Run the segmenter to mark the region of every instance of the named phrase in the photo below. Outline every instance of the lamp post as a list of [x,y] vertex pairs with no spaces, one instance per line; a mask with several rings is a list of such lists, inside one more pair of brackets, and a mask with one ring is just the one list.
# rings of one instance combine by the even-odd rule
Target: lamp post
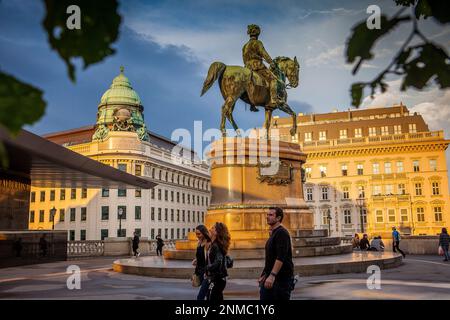
[[118,209],[119,221],[119,237],[122,237],[122,233],[121,222],[123,213],[123,209],[121,208]]
[[359,206],[360,212],[360,217],[361,233],[364,234],[364,223],[363,214],[364,198],[358,198],[356,199],[357,203],[358,208]]
[[50,208],[50,214],[52,221],[52,230],[54,230],[54,222],[56,213],[56,209],[54,206],[51,210]]

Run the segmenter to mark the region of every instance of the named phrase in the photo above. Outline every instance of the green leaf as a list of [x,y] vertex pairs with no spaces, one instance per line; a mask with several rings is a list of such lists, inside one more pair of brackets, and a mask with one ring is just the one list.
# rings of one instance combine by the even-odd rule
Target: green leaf
[[364,87],[365,89],[365,84],[363,83],[354,83],[351,88],[350,92],[351,92],[352,101],[352,105],[356,107],[357,108],[360,106],[362,98]]
[[431,15],[432,15],[432,10],[427,0],[419,0],[416,6],[415,5],[415,10],[414,10],[416,18],[419,19],[423,16],[424,18],[425,19]]
[[[65,62],[67,66],[70,79],[75,82],[75,66],[71,60],[74,58],[82,58],[85,70],[90,65],[101,61],[106,57],[115,53],[115,50],[109,46],[117,40],[121,18],[117,12],[118,4],[117,0],[81,0],[77,1],[69,0],[44,0],[46,7],[47,14],[42,23],[48,35],[48,40],[52,49],[56,50],[59,55]],[[71,29],[67,27],[68,18],[72,22],[72,12],[67,14],[67,8],[75,3],[80,9],[81,15],[80,20],[81,29]]]
[[24,124],[33,124],[43,116],[46,107],[46,103],[43,99],[43,95],[42,91],[28,84],[24,83],[9,75],[0,72],[0,123],[12,133],[17,134]]
[[383,14],[381,17],[381,29],[368,29],[365,20],[357,25],[352,29],[352,33],[347,42],[346,52],[347,62],[352,63],[358,58],[357,64],[352,73],[355,74],[364,60],[369,60],[373,58],[373,55],[371,51],[376,41],[381,37],[395,28],[400,22],[410,20],[410,17],[405,17],[388,19]]
[[434,81],[439,85],[441,89],[450,87],[450,69],[449,58],[444,49],[441,48],[431,43],[427,43],[417,48],[419,50],[419,54],[416,58],[411,60],[403,66],[406,75],[401,86],[401,90],[405,90],[409,87],[414,87],[418,89],[424,88],[428,83],[430,79],[434,77]]

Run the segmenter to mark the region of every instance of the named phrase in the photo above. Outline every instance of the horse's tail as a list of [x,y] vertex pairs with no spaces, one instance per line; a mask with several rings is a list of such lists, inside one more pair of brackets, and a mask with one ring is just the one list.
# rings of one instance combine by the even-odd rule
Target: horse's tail
[[203,87],[201,92],[201,96],[209,90],[209,89],[213,84],[223,73],[226,67],[225,63],[219,62],[214,62],[210,65],[207,76],[204,82]]

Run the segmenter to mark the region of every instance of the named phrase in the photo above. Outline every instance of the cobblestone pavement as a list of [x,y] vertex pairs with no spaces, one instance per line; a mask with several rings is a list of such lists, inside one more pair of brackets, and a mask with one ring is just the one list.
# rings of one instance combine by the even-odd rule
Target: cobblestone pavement
[[[192,288],[188,279],[166,279],[129,275],[113,272],[111,268],[112,262],[118,258],[107,257],[92,259],[76,260],[52,263],[19,267],[0,269],[0,299],[194,299],[198,288]],[[392,269],[381,271],[381,290],[368,290],[366,282],[370,275],[365,273],[332,275],[300,278],[292,295],[292,299],[450,299],[450,263],[443,262],[440,256],[407,256],[402,266]],[[237,280],[230,279],[225,290],[225,299],[258,299],[259,295],[256,280]],[[66,270],[69,265],[78,265],[81,270],[81,290],[68,290],[66,283],[68,276]]]

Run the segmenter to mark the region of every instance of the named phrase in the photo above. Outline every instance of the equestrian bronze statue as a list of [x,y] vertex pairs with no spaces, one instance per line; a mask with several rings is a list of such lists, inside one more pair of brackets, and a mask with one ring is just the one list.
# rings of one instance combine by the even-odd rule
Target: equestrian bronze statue
[[[261,29],[255,25],[248,25],[248,33],[251,39],[243,46],[243,59],[245,67],[239,66],[228,66],[221,62],[214,62],[210,65],[207,76],[203,85],[201,96],[218,80],[222,96],[225,100],[222,109],[220,129],[224,137],[226,133],[225,126],[226,118],[230,122],[236,132],[238,132],[238,127],[233,118],[233,113],[236,101],[239,99],[250,105],[250,111],[258,111],[256,107],[263,107],[265,110],[265,121],[264,126],[268,136],[272,118],[272,111],[278,109],[292,116],[292,127],[290,131],[290,135],[295,135],[297,129],[296,114],[287,103],[287,94],[286,89],[297,87],[299,82],[299,64],[296,58],[292,59],[285,57],[278,57],[272,60],[270,56],[266,51],[262,43],[258,38]],[[267,62],[270,66],[268,69],[264,64],[263,61]],[[286,77],[290,82],[286,85]]]

